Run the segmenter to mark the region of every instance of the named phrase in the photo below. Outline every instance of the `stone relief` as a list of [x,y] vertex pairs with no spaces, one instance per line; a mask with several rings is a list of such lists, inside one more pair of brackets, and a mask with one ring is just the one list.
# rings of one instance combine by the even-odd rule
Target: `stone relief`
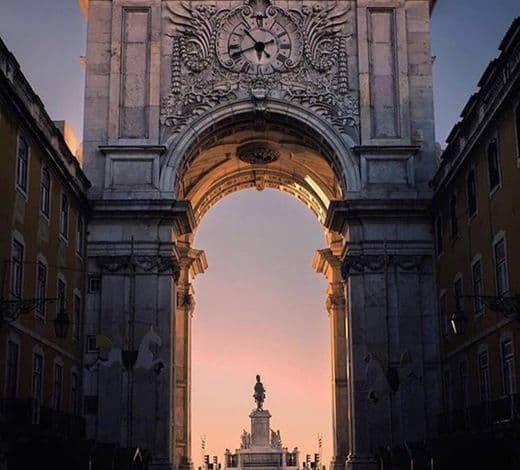
[[177,280],[180,273],[179,263],[174,256],[151,255],[145,256],[137,256],[124,255],[120,256],[108,256],[98,257],[96,261],[99,268],[112,273],[119,272],[124,272],[130,269],[134,269],[146,272],[156,271],[158,273],[165,273],[172,276]]
[[358,125],[358,99],[349,89],[347,45],[351,35],[347,33],[351,7],[317,1],[298,10],[275,6],[271,0],[244,0],[243,4],[233,8],[217,8],[217,3],[165,2],[164,15],[166,34],[172,41],[170,94],[162,102],[161,124],[177,133],[193,119],[219,104],[246,97],[258,103],[268,98],[275,98],[298,104],[323,117],[342,132]]
[[350,274],[358,274],[368,272],[380,272],[386,267],[395,267],[404,271],[419,272],[423,272],[427,267],[426,261],[428,257],[424,255],[350,255],[345,257],[342,266],[342,275],[345,280]]

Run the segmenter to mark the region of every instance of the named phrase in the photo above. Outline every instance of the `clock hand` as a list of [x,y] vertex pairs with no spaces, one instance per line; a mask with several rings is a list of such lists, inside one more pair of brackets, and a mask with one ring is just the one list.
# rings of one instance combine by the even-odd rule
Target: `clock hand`
[[247,36],[255,42],[255,44],[258,42],[251,34],[248,30],[244,28],[244,31]]
[[[256,43],[255,45],[248,47],[248,48],[237,51],[231,54],[230,57],[234,59],[236,58],[243,53],[257,48]],[[273,39],[270,40],[262,44],[266,45],[274,43],[276,41]],[[264,48],[263,52],[265,53],[267,58],[270,58],[271,56]],[[261,55],[261,53],[263,51],[259,51]]]

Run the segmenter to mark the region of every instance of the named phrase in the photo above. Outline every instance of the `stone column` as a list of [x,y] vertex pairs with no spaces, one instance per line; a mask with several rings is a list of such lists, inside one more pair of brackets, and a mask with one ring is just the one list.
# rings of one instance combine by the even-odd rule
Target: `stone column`
[[177,285],[177,304],[175,313],[174,344],[174,394],[172,398],[174,413],[173,419],[174,445],[174,465],[184,468],[192,468],[191,451],[191,324],[195,306],[195,300],[192,280],[198,274],[203,273],[207,266],[204,251],[191,249],[189,243],[178,242],[180,273]]
[[438,327],[435,309],[434,286],[432,267],[432,236],[426,201],[400,200],[388,201],[354,201],[333,203],[329,209],[328,226],[343,234],[346,241],[341,257],[346,299],[349,403],[350,428],[349,433],[350,442],[347,469],[376,469],[375,455],[379,448],[402,444],[406,441],[418,441],[435,436],[434,421],[440,405]]
[[344,287],[341,275],[341,260],[333,254],[332,249],[323,249],[316,253],[313,263],[315,270],[325,275],[329,282],[326,305],[330,326],[331,367],[333,434],[333,456],[330,465],[331,470],[344,469],[348,453],[348,423],[349,419],[348,408],[347,356],[346,329],[346,308]]

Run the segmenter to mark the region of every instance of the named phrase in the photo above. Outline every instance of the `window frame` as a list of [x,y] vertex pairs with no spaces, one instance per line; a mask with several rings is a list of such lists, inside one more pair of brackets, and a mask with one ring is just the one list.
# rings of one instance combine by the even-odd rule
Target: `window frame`
[[[42,256],[38,256],[36,264],[35,295],[35,299],[42,299],[42,301],[37,303],[35,310],[35,315],[37,318],[44,319],[46,318],[46,303],[44,299],[48,298],[47,297],[48,287],[48,275],[49,273],[48,266],[45,260]],[[45,277],[43,285],[43,292],[41,292],[40,271],[42,267],[45,269]]]
[[[471,221],[478,216],[478,196],[476,180],[476,171],[473,166],[468,172],[466,179],[466,197],[468,213],[468,221]],[[473,192],[474,210],[475,211],[471,212],[470,184],[470,183],[472,181]]]
[[[504,232],[500,232],[493,241],[493,256],[495,284],[495,292],[498,297],[505,295],[509,292],[510,287],[509,272],[508,260],[507,241],[506,236]],[[497,252],[496,247],[501,243],[503,243],[504,253],[503,263],[505,271],[504,279],[506,289],[502,291],[499,290],[498,273]]]
[[[30,170],[29,172],[30,162],[30,147],[28,141],[22,134],[18,134],[17,139],[16,157],[15,180],[15,187],[27,200],[29,191],[29,178]],[[23,142],[27,150],[25,164],[25,168],[24,181],[22,181],[23,184],[20,183],[20,156],[21,142]]]
[[[48,222],[51,216],[52,186],[52,176],[50,171],[47,166],[43,166],[41,172],[40,197],[40,213]],[[45,175],[48,175],[48,187],[44,185],[45,179]],[[46,196],[45,198],[44,189],[46,192]],[[46,206],[44,203],[46,200]]]
[[[491,393],[490,380],[489,353],[487,347],[484,347],[478,350],[477,356],[477,360],[479,383],[479,395],[481,403],[489,401]],[[485,361],[483,362],[481,357],[485,357]]]
[[[56,285],[56,315],[59,315],[62,309],[65,311],[67,302],[67,283],[65,277],[60,273],[57,278]],[[60,297],[61,292],[60,291],[60,284],[63,284],[63,298]]]
[[76,254],[82,259],[84,255],[85,243],[85,220],[82,214],[78,211],[76,221]]
[[[456,274],[453,282],[454,302],[456,312],[465,313],[464,290],[463,276],[460,272]],[[458,295],[457,290],[457,286],[460,282],[461,290],[460,295]],[[459,304],[458,298],[461,299]],[[459,308],[460,305],[460,310]]]
[[[25,244],[23,238],[17,234],[14,234],[11,241],[11,253],[10,286],[10,292],[11,298],[19,300],[23,299],[24,277],[25,247]],[[19,262],[15,260],[15,247],[19,247],[21,250],[21,259]],[[19,271],[15,273],[16,266],[19,266]]]
[[[6,343],[6,367],[5,374],[4,397],[8,399],[16,399],[18,396],[19,382],[20,377],[21,347],[19,339],[9,336],[8,335]],[[14,369],[14,374],[11,374],[11,370],[12,370],[10,366],[11,362],[11,345],[16,346],[16,363]],[[11,377],[14,377],[14,384],[11,384]],[[14,392],[11,394],[10,392]]]
[[[489,192],[490,197],[496,193],[501,187],[502,179],[500,160],[499,140],[497,135],[494,135],[488,142],[486,149],[487,167],[488,172]],[[490,161],[490,149],[493,144],[495,145],[496,167],[497,183],[492,187],[492,175]]]
[[[81,295],[78,290],[75,290],[73,296],[73,306],[72,337],[73,341],[80,342],[81,340],[82,315],[83,305],[83,300]],[[77,310],[78,304],[79,300],[79,311]]]
[[70,202],[68,197],[65,191],[62,191],[60,199],[60,209],[59,230],[59,234],[62,239],[67,242],[68,241],[69,229],[70,223],[69,225],[70,213]]
[[[472,287],[473,299],[473,304],[474,312],[475,316],[483,315],[485,312],[485,306],[483,302],[479,297],[484,297],[484,281],[483,274],[482,259],[481,255],[476,255],[471,264]],[[475,268],[478,264],[479,268],[480,279],[478,279],[480,283],[480,290],[481,291],[477,292],[476,285],[477,279],[475,278]]]
[[[515,355],[513,338],[509,335],[503,336],[500,341],[500,361],[502,380],[502,388],[504,396],[508,396],[515,393],[517,388],[516,385],[515,360]],[[504,346],[510,343],[511,349],[511,353],[507,356],[512,361],[506,363],[504,351]],[[511,373],[510,377],[510,392],[507,390],[506,371],[508,363],[512,366],[508,369]]]
[[53,371],[53,388],[52,392],[53,402],[53,408],[57,411],[61,411],[63,404],[63,396],[64,374],[64,366],[63,362],[60,358],[56,358],[54,362]]

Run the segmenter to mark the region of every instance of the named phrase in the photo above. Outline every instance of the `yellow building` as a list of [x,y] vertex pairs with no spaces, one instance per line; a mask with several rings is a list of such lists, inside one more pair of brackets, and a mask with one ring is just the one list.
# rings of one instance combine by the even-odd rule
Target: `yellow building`
[[85,230],[87,214],[86,192],[89,183],[61,133],[48,116],[43,105],[24,77],[15,58],[0,39],[0,156],[1,160],[0,187],[2,191],[0,206],[0,390],[2,397],[1,416],[3,424],[8,424],[9,433],[2,436],[15,454],[18,434],[44,436],[48,439],[58,436],[81,436],[82,421],[80,417],[81,391],[82,320],[85,277]]
[[478,92],[472,96],[462,112],[461,120],[450,133],[447,147],[441,157],[440,167],[432,183],[435,194],[433,209],[436,231],[438,299],[443,334],[444,368],[444,414],[441,418],[441,433],[465,433],[503,430],[504,426],[514,428],[520,421],[519,381],[520,369],[520,19],[516,18],[500,45],[500,56],[489,64],[480,81]]

